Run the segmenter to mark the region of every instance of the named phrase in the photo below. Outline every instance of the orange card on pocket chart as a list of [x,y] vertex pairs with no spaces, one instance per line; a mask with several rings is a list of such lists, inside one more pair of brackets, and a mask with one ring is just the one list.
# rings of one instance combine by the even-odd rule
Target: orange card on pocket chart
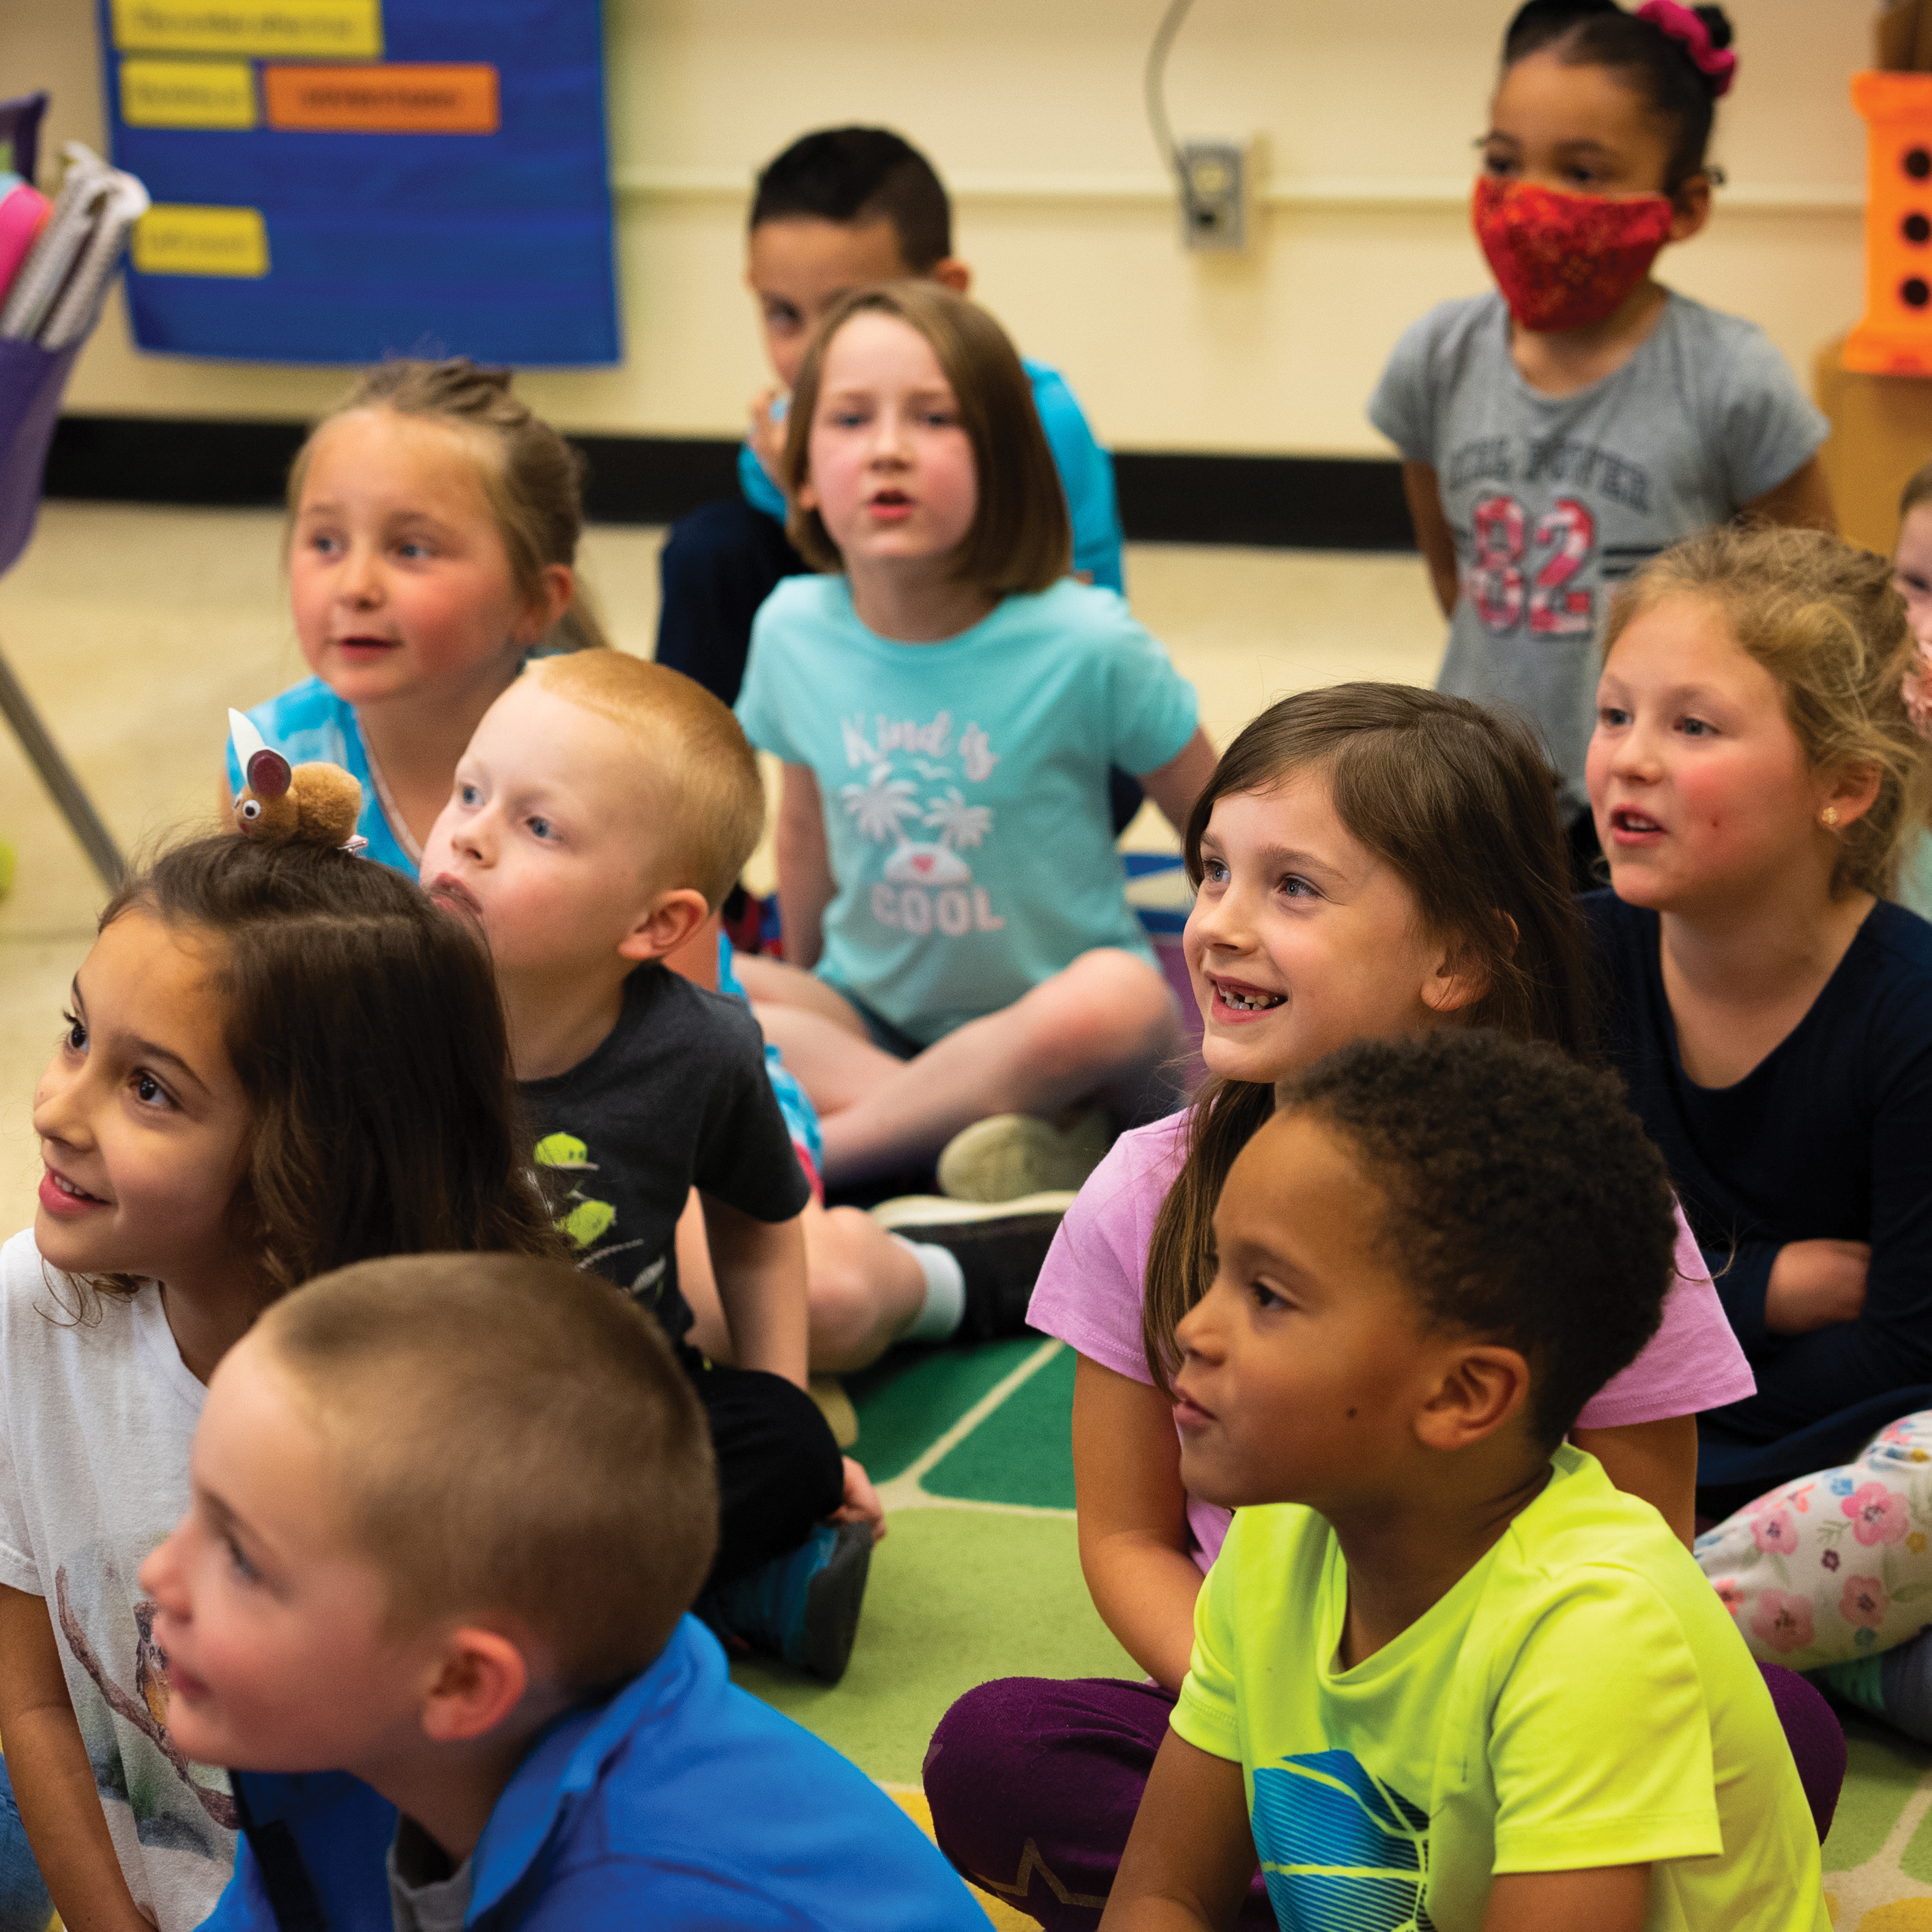
[[340,66],[266,64],[261,70],[266,124],[278,130],[470,134],[494,134],[500,127],[498,70],[489,64],[434,64],[394,62]]

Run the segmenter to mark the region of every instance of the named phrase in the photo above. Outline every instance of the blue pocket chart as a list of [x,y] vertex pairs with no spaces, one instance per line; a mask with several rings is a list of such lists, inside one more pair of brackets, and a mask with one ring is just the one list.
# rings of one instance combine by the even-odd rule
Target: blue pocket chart
[[132,237],[128,288],[136,339],[144,350],[227,358],[362,364],[393,355],[456,356],[514,365],[610,364],[620,359],[604,130],[601,21],[598,0],[99,0],[112,160],[144,182],[155,205]]

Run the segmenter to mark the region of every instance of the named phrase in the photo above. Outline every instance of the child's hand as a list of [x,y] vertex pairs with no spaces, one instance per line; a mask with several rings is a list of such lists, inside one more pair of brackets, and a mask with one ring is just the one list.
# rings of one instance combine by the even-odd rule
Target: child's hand
[[1868,1244],[1836,1239],[1820,1238],[1786,1244],[1778,1252],[1766,1285],[1764,1322],[1770,1333],[1786,1335],[1804,1334],[1836,1323],[1856,1320],[1864,1306],[1871,1250]]
[[832,1522],[866,1522],[872,1526],[874,1545],[886,1534],[884,1504],[862,1467],[850,1456],[842,1458],[844,1475],[843,1501],[840,1508],[827,1520]]
[[787,432],[784,418],[773,418],[773,408],[786,392],[775,386],[766,388],[755,394],[750,405],[748,440],[753,452],[770,479],[778,484]]

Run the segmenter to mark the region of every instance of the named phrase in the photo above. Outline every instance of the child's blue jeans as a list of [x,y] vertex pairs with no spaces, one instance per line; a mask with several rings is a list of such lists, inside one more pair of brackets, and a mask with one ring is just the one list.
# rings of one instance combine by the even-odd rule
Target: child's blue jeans
[[0,1932],[44,1932],[54,1909],[29,1846],[3,1760],[0,1759]]

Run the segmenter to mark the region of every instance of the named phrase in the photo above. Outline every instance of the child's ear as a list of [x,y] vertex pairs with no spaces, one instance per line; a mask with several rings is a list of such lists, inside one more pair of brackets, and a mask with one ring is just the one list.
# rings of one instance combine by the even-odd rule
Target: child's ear
[[1712,182],[1709,173],[1701,172],[1687,178],[1670,196],[1672,218],[1668,238],[1672,244],[1690,239],[1707,224],[1710,212]]
[[968,294],[972,279],[970,267],[959,258],[948,256],[935,264],[929,273],[929,278],[956,295],[964,297]]
[[1456,1347],[1447,1363],[1441,1381],[1418,1414],[1414,1426],[1418,1438],[1426,1447],[1449,1451],[1468,1448],[1496,1433],[1518,1414],[1528,1400],[1530,1372],[1525,1358],[1516,1350],[1495,1345],[1472,1343]]
[[1424,1004],[1444,1017],[1461,1011],[1479,1001],[1490,989],[1490,977],[1465,946],[1445,950],[1436,961],[1420,992]]
[[532,1678],[530,1666],[519,1644],[501,1633],[481,1628],[463,1627],[449,1635],[440,1670],[423,1699],[420,1721],[424,1736],[436,1744],[457,1744],[480,1738],[501,1725],[522,1702]]
[[1842,831],[1868,812],[1876,802],[1882,785],[1882,772],[1877,766],[1856,766],[1840,770],[1822,784],[1820,812],[1829,808],[1835,814],[1829,823],[1833,829]]
[[568,566],[559,563],[545,566],[540,576],[538,594],[526,607],[515,629],[514,640],[528,647],[541,641],[573,602],[574,590],[574,570]]
[[649,904],[617,947],[620,956],[641,962],[662,958],[681,946],[710,916],[711,910],[703,894],[691,888],[677,888],[658,894]]

